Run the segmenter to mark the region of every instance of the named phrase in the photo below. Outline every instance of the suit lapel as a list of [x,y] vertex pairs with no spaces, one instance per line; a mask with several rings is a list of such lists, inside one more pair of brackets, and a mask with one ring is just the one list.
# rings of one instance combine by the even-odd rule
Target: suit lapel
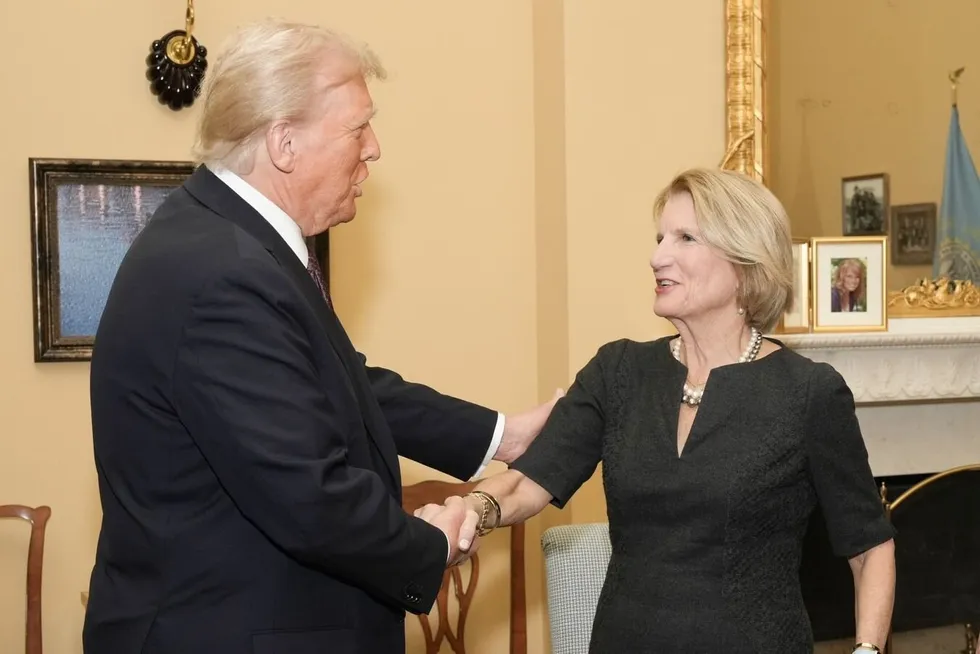
[[379,452],[396,491],[400,490],[400,474],[396,449],[388,431],[382,427],[383,420],[365,371],[357,358],[355,349],[333,310],[328,306],[311,276],[292,250],[276,231],[259,213],[205,167],[201,165],[183,185],[189,193],[220,216],[234,223],[256,238],[288,273],[316,314],[329,343],[347,372],[346,381],[360,407],[360,412],[369,438]]

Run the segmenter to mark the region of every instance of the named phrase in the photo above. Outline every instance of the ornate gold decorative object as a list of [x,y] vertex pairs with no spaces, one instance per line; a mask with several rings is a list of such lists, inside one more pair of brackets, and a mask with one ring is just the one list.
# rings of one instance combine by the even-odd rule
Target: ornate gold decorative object
[[941,316],[980,316],[980,289],[970,281],[951,280],[945,276],[934,280],[922,279],[900,291],[895,291],[889,294],[888,307],[889,315],[914,317]]
[[207,49],[192,36],[195,19],[195,14],[193,0],[187,0],[185,30],[173,30],[151,44],[150,53],[147,58],[147,78],[151,83],[151,92],[158,97],[159,101],[176,111],[191,105],[199,94],[207,66]]
[[960,76],[965,72],[965,67],[960,67],[960,68],[950,72],[948,78],[951,84],[952,100],[952,105],[957,107],[957,90]]
[[721,167],[747,174],[766,184],[768,168],[768,137],[766,127],[767,112],[765,95],[766,77],[766,56],[765,39],[768,11],[768,0],[726,0],[726,135],[728,152]]
[[754,130],[753,130],[737,139],[734,143],[732,143],[719,165],[720,169],[729,169],[729,164],[745,143],[754,137]]

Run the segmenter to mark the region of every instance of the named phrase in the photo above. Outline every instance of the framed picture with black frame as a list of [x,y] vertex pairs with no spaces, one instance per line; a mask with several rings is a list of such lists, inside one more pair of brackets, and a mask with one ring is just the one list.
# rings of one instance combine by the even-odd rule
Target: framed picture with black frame
[[872,235],[885,235],[887,228],[890,200],[889,177],[886,172],[866,175],[850,177],[842,179],[842,235],[847,236]]
[[890,238],[891,242],[891,261],[893,265],[929,265],[933,263],[937,225],[937,203],[921,203],[894,206],[891,210]]
[[173,161],[63,159],[30,158],[29,163],[31,213],[34,355],[35,362],[90,361],[96,332],[109,291],[119,266],[130,245],[165,198],[191,175],[196,166],[191,162]]

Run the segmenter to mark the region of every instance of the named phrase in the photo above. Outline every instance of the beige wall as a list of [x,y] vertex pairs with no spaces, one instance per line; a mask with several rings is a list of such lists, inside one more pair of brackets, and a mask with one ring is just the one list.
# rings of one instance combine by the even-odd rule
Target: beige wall
[[[440,388],[510,412],[528,408],[568,381],[601,343],[618,337],[651,338],[669,330],[650,314],[650,200],[672,173],[689,164],[715,164],[723,152],[722,1],[579,2],[507,0],[473,7],[449,0],[410,4],[389,0],[330,5],[303,0],[282,0],[279,15],[338,26],[373,44],[389,68],[390,78],[373,91],[380,109],[376,124],[384,153],[367,186],[358,220],[333,234],[332,271],[337,308],[357,344],[371,359]],[[4,421],[0,466],[0,501],[53,506],[45,562],[44,606],[46,653],[79,653],[83,613],[78,594],[86,588],[99,526],[98,496],[90,442],[86,364],[34,364],[31,351],[31,274],[27,157],[185,159],[197,108],[175,114],[157,104],[146,88],[143,60],[151,40],[182,24],[181,3],[104,2],[97,5],[56,0],[53,4],[4,3],[0,15],[0,40],[14,55],[0,71],[0,116],[8,129],[0,161],[1,246],[4,263],[0,345],[4,368],[0,408]],[[507,650],[507,564],[500,559],[508,539],[502,531],[483,547],[482,593],[474,606],[468,639],[475,654]],[[542,529],[555,523],[605,519],[601,488],[593,480],[565,512],[549,511],[528,523],[529,651],[544,653],[547,639],[539,540]],[[20,651],[23,604],[17,558],[26,544],[26,529],[6,524],[0,526],[0,579],[15,581],[0,585],[0,651]],[[198,36],[214,52],[233,25],[266,15],[270,5],[252,0],[217,0],[198,5]],[[435,475],[417,465],[404,464],[407,483]],[[409,651],[420,651],[414,626]]]
[[[980,79],[972,65],[980,56],[980,42],[975,37],[975,28],[980,20],[980,5],[972,0],[945,0],[941,2],[854,2],[850,0],[783,0],[771,3],[769,75],[770,85],[771,187],[786,205],[793,223],[795,237],[840,236],[842,229],[840,181],[844,177],[885,172],[890,175],[892,205],[941,201],[945,152],[950,113],[949,71],[962,66],[967,68],[960,91],[962,128],[975,155],[980,155]],[[931,276],[931,266],[890,266],[888,287],[895,289],[913,283],[916,278]]]
[[[619,0],[615,3],[569,2],[566,6],[566,58],[567,114],[569,363],[573,374],[589,360],[603,343],[623,337],[644,340],[674,332],[672,326],[652,315],[653,287],[649,261],[655,242],[651,208],[656,193],[679,171],[692,165],[717,165],[724,154],[724,59],[723,2],[706,0],[679,2]],[[578,492],[570,504],[574,522],[604,521],[607,517],[598,473]]]

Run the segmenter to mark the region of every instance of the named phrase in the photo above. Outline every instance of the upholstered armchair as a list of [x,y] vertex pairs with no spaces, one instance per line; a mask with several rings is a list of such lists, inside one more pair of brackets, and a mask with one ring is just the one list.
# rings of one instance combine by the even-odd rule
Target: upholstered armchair
[[546,530],[542,536],[547,582],[548,607],[553,654],[588,654],[592,626],[600,593],[604,582],[611,554],[608,527],[606,523],[559,525]]

